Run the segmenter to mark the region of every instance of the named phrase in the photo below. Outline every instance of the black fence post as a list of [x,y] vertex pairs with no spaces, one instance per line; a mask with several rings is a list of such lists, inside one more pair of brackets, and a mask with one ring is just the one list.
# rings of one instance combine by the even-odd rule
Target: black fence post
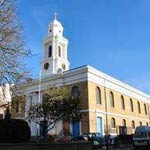
[[147,142],[147,150],[150,150],[149,141],[148,139]]

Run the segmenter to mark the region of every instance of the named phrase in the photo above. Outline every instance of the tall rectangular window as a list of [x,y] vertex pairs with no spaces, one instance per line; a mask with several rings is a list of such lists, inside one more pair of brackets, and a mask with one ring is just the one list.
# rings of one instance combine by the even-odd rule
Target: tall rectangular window
[[121,106],[124,111],[125,109],[125,103],[124,98],[121,94]]
[[101,104],[101,91],[99,87],[96,87],[96,102],[97,104]]
[[52,55],[52,46],[50,44],[48,52],[48,57],[51,57]]
[[59,45],[58,50],[58,54],[60,58],[61,56],[61,47]]
[[115,107],[114,98],[113,92],[111,90],[110,95],[110,105],[111,107]]
[[133,104],[133,100],[131,98],[130,100],[130,105],[132,113],[134,110]]

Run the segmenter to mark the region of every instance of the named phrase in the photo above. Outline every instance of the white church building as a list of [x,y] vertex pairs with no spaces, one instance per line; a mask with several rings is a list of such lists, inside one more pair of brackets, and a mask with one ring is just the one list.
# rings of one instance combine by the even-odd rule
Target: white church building
[[[106,134],[106,132],[117,135],[122,133],[129,134],[133,133],[136,126],[143,125],[150,125],[150,115],[149,111],[150,101],[150,96],[147,94],[140,91],[135,88],[104,73],[88,65],[82,66],[69,70],[68,52],[67,49],[68,45],[68,41],[63,35],[63,27],[61,23],[57,20],[55,15],[54,20],[48,24],[48,32],[47,37],[43,40],[43,45],[41,65],[41,72],[40,79],[34,80],[21,86],[21,90],[22,90],[25,96],[26,101],[25,106],[25,112],[24,119],[27,119],[29,107],[33,104],[37,103],[42,101],[43,91],[49,87],[55,86],[57,87],[66,85],[72,87],[72,88],[77,87],[81,94],[81,102],[82,107],[81,111],[83,114],[81,121],[75,124],[64,125],[61,121],[56,126],[51,132],[55,134],[59,134],[63,130],[68,130],[75,136],[87,132],[101,132],[102,134]],[[39,131],[39,127],[35,124],[31,122],[30,124],[32,135],[36,135]],[[125,128],[127,130],[122,130]]]

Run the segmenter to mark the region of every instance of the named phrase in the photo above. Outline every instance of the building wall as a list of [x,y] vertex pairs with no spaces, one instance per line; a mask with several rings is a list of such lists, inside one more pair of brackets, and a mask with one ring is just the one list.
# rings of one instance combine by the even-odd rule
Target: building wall
[[6,103],[11,102],[11,98],[10,85],[8,83],[2,86],[0,86],[0,102]]
[[82,81],[84,82],[80,82],[73,84],[68,85],[68,86],[70,89],[71,92],[71,88],[75,86],[79,87],[80,94],[81,106],[82,109],[88,109],[89,106],[87,105],[89,104],[88,101],[88,91],[89,93],[87,86],[88,86],[87,82],[88,83],[87,81]]
[[7,82],[7,84],[0,86],[0,119],[3,119],[5,115],[6,108],[11,106],[8,105],[11,103],[11,97],[10,86]]
[[87,142],[81,141],[83,142],[70,142],[54,143],[49,143],[51,142],[43,143],[4,143],[0,144],[0,150],[41,150],[39,149],[46,150],[51,150],[49,149],[54,150],[93,150],[93,144],[91,142]]
[[[39,100],[39,94],[38,90],[39,87],[38,82],[36,85],[32,84],[26,88],[24,88],[25,98],[24,105],[24,109],[20,109],[22,110],[18,112],[16,112],[16,101],[22,102],[21,101],[18,97],[14,103],[13,111],[12,112],[13,118],[27,118],[29,108],[31,104],[36,104]],[[64,85],[69,87],[71,93],[71,91],[72,87],[77,86],[79,88],[80,94],[81,105],[80,106],[83,110],[88,109],[88,90],[87,85],[88,87],[87,81],[78,82],[69,84],[61,84],[57,81],[62,80],[56,78],[56,82],[55,80],[50,80],[49,82],[45,82],[48,84],[42,83],[44,82],[43,80],[41,84],[40,101],[42,101],[43,93],[44,90],[51,87],[52,86],[62,86]],[[89,131],[89,117],[88,113],[83,113],[81,121],[81,133],[84,133]],[[64,126],[65,126],[64,128],[68,134],[68,129],[71,133],[72,131],[70,124],[69,126],[65,124]],[[33,131],[34,128],[36,128],[35,131],[32,135],[36,135],[37,133],[37,127],[34,125],[30,124],[30,125]],[[53,83],[58,83],[58,85],[56,84]],[[22,106],[22,104],[19,105]]]
[[[105,134],[108,132],[112,134],[120,134],[120,127],[123,125],[122,122],[124,118],[126,121],[126,127],[128,128],[127,133],[132,133],[135,131],[131,127],[131,122],[135,120],[135,127],[139,125],[141,120],[143,126],[147,124],[150,125],[149,119],[150,99],[149,95],[146,94],[120,81],[89,66],[84,66],[70,70],[58,75],[52,76],[48,78],[44,78],[41,80],[40,93],[40,102],[42,99],[42,92],[48,87],[57,86],[55,87],[64,86],[69,86],[71,90],[72,86],[78,86],[80,91],[81,101],[81,109],[82,113],[81,124],[81,134],[87,132],[96,132],[98,128],[97,125],[97,117],[102,117],[102,133]],[[39,80],[35,80],[30,83],[24,85],[24,94],[26,97],[26,107],[25,109],[27,113],[30,103],[35,101],[38,102],[39,100]],[[96,104],[96,87],[99,87],[101,94],[101,104]],[[114,96],[114,100],[115,106],[114,108],[110,106],[110,92],[112,92]],[[125,110],[121,108],[121,95],[123,96],[125,104]],[[134,110],[132,113],[130,106],[130,99],[134,100],[133,101]],[[111,125],[112,118],[116,119],[115,120],[115,128],[112,128]],[[141,109],[141,113],[138,112],[138,108],[137,103],[139,101]],[[144,104],[148,105],[147,106],[147,115],[145,114],[144,109]],[[70,130],[71,132],[71,125]]]
[[[141,101],[141,99],[134,98],[122,93],[103,86],[102,86],[99,84],[89,81],[88,84],[88,101],[89,109],[86,111],[89,112],[89,127],[90,127],[89,131],[92,132],[96,132],[97,130],[97,125],[96,120],[97,116],[101,116],[102,118],[103,133],[107,134],[106,133],[107,131],[112,134],[119,134],[119,126],[123,126],[122,120],[125,119],[126,121],[127,133],[129,134],[134,132],[134,130],[131,124],[132,121],[136,122],[135,123],[135,127],[140,125],[140,120],[142,123],[142,125],[148,125],[150,124],[149,119],[149,108],[150,106],[148,101]],[[96,89],[98,86],[101,92],[101,104],[97,104],[96,101]],[[110,92],[112,92],[114,96],[114,107],[111,107],[110,100]],[[121,101],[121,95],[123,96],[125,104],[125,109],[122,108]],[[116,119],[115,120],[115,128],[112,128],[111,121],[112,118]],[[131,109],[130,100],[131,98],[133,102],[134,111],[132,113]],[[141,113],[138,112],[138,107],[137,102],[141,103],[140,104],[141,109]],[[147,112],[147,114],[145,114],[145,111],[144,104],[146,104]],[[106,127],[107,124],[107,129]]]
[[[80,98],[81,104],[80,103],[81,111],[83,110],[87,110],[89,108],[88,104],[89,106],[88,99],[88,91],[89,93],[88,88],[88,82],[86,81],[82,81],[84,82],[80,82],[68,85],[71,91],[71,88],[75,86],[79,87],[80,94]],[[87,112],[82,112],[81,123],[81,132],[80,132],[81,134],[89,132],[89,113]],[[70,127],[70,131],[72,132],[72,130]]]
[[24,119],[25,117],[25,97],[23,96],[17,96],[12,98],[11,113],[11,117],[13,118],[20,119]]

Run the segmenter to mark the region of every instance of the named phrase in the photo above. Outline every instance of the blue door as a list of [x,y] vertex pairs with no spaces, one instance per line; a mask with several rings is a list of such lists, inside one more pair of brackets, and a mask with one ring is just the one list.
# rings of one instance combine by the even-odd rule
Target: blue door
[[102,134],[102,118],[101,117],[97,117],[97,132],[98,132]]
[[78,122],[74,122],[73,121],[72,126],[73,137],[81,135],[80,134],[80,123]]

